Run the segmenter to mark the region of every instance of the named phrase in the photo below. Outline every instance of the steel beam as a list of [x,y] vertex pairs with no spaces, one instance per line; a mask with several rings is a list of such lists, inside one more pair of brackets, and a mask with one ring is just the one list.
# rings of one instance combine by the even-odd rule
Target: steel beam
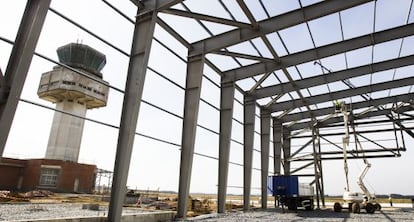
[[[366,113],[358,114],[359,113],[354,114],[354,118],[357,119],[361,119],[385,115],[389,115],[394,110],[392,109],[381,109],[379,110],[374,110]],[[324,121],[325,122],[318,123],[318,128],[330,127],[332,123],[333,124],[339,123],[343,122],[343,117],[341,116],[337,116]],[[306,128],[310,128],[314,125],[314,121],[308,121],[306,122],[298,123],[293,125],[288,128],[292,130],[292,131],[299,130]],[[412,108],[407,106],[406,109],[410,109]],[[361,123],[356,123],[354,124],[358,125]],[[393,120],[387,120],[389,121],[387,122],[391,121]]]
[[[390,113],[392,109],[387,109],[385,110],[377,110],[365,113],[357,117],[355,117],[355,119],[359,119],[377,116],[385,115]],[[341,116],[336,116],[317,124],[318,127],[320,128],[329,127],[331,123],[332,124],[339,123],[343,122],[343,117]],[[307,128],[312,128],[315,123],[312,121],[308,121],[306,122],[298,123],[289,127],[292,131],[299,130]]]
[[272,72],[279,69],[297,65],[342,53],[369,46],[389,41],[414,35],[414,23],[405,25],[366,35],[319,47],[287,55],[279,58],[278,63],[271,63],[267,62],[257,63],[230,70],[225,71],[222,73],[235,81],[240,80],[264,73]]
[[293,174],[297,173],[297,172],[302,170],[315,164],[313,163],[315,162],[310,162],[306,164],[305,164],[300,167],[297,168],[293,170],[291,170],[291,174],[293,175]]
[[227,56],[241,58],[251,60],[255,60],[265,62],[274,62],[274,59],[260,56],[251,55],[234,52],[226,51],[220,50],[222,51],[216,51],[211,53],[214,54]]
[[[403,130],[399,128],[393,129],[395,128],[380,128],[382,129],[371,130],[367,130],[355,131],[354,133],[360,134],[365,133],[375,133],[388,132],[392,132],[395,130]],[[343,135],[343,133],[326,133],[324,134],[320,134],[321,137],[330,136],[336,136]],[[289,137],[293,139],[296,138],[309,138],[313,136],[311,135],[304,135],[300,136],[291,136]],[[414,130],[414,127],[406,127],[405,130]]]
[[191,47],[190,43],[186,40],[174,29],[165,22],[160,18],[158,16],[157,23],[159,25],[166,31],[171,35],[184,46],[188,49],[189,48]]
[[243,166],[244,170],[243,187],[243,210],[249,210],[250,208],[251,179],[252,175],[253,150],[254,143],[255,115],[255,107],[256,109],[255,103],[256,103],[255,99],[249,96],[250,95],[245,95],[244,98],[244,153],[243,160],[244,164]]
[[282,137],[283,142],[282,146],[283,152],[283,159],[284,175],[290,175],[290,163],[289,159],[291,158],[291,144],[290,129],[283,127],[282,131],[283,139]]
[[[391,154],[389,155],[383,154],[385,155],[377,155],[361,156],[348,156],[347,159],[362,159],[364,158],[368,159],[385,158],[393,158],[400,157],[400,155],[395,155]],[[341,156],[337,156],[339,157],[321,157],[321,160],[341,160],[345,157]],[[313,157],[309,157],[311,158],[307,158],[292,160],[291,162],[311,161],[313,160]],[[313,174],[312,176],[314,176]]]
[[282,122],[276,118],[273,118],[273,141],[274,161],[274,175],[281,175],[281,160],[282,140]]
[[191,174],[193,159],[197,123],[199,107],[201,87],[203,71],[205,60],[205,56],[197,56],[195,57],[190,57],[187,66],[186,88],[185,92],[184,113],[182,135],[182,143],[180,166],[179,191],[178,200],[177,218],[186,218],[187,204],[189,194],[191,178]]
[[266,209],[267,207],[267,179],[269,172],[269,156],[270,134],[270,125],[271,117],[270,113],[266,110],[262,108],[261,111],[260,115],[261,139],[261,205],[262,209]]
[[232,125],[233,109],[234,100],[235,86],[234,82],[226,82],[222,79],[220,95],[221,96],[220,105],[220,123],[219,146],[219,151],[218,184],[218,204],[217,209],[218,213],[224,213],[226,209],[225,210],[226,197],[227,193],[228,175],[229,162],[230,148]]
[[256,98],[258,99],[275,95],[284,94],[290,92],[295,91],[295,87],[302,89],[308,88],[337,81],[344,80],[360,76],[367,74],[393,69],[414,64],[414,55],[403,57],[386,61],[357,67],[338,71],[327,74],[329,75],[323,74],[303,79],[297,80],[294,85],[289,82],[283,83],[276,85],[261,88],[256,90],[255,93]]
[[170,7],[183,1],[185,0],[131,0],[132,2],[136,4],[139,9],[138,16],[145,15],[146,13],[150,13],[154,11],[161,11]]
[[252,25],[253,28],[257,29],[258,27],[258,25],[255,19],[255,18],[244,1],[245,0],[236,0],[239,6],[242,10]]
[[393,118],[391,114],[392,113],[386,115],[388,119],[389,118],[392,121],[399,127],[403,130],[410,136],[413,138],[414,138],[414,133],[410,130],[409,130],[403,125],[401,121],[395,120]]
[[120,125],[114,170],[114,175],[112,185],[110,202],[108,216],[108,221],[120,221],[126,192],[126,186],[136,130],[138,117],[142,95],[145,79],[150,52],[153,35],[156,22],[156,13],[148,13],[141,16],[136,17],[135,27],[134,31],[126,84]]
[[20,24],[6,70],[0,86],[0,128],[2,132],[0,134],[0,157],[2,157],[7,140],[21,94],[33,56],[48,10],[51,0],[32,0],[27,2],[26,7],[22,18]]
[[[353,102],[352,106],[353,110],[372,106],[378,106],[391,103],[402,102],[410,102],[414,97],[414,93],[410,93],[408,94],[398,95],[394,96],[371,100],[354,103]],[[296,113],[283,116],[281,119],[284,122],[288,122],[301,120],[311,118],[311,115],[307,112],[298,112],[300,113]],[[325,108],[314,110],[313,109],[314,116],[322,116],[326,115],[331,114],[334,112],[334,107],[327,107],[329,108]]]
[[253,27],[249,24],[223,18],[206,15],[193,12],[186,11],[174,9],[170,8],[171,9],[166,9],[161,12],[163,13],[184,17],[211,22],[226,25],[238,27],[243,28],[251,28]]
[[299,153],[314,141],[315,140],[311,139],[303,145],[292,154],[291,153],[291,157],[293,157],[297,155]]
[[346,1],[336,0],[331,0],[329,1],[325,1],[302,8],[277,16],[259,22],[256,29],[246,28],[242,28],[226,32],[197,42],[192,44],[193,50],[189,53],[192,55],[206,54],[215,51],[249,40],[280,30],[290,27],[315,19],[353,7],[359,5],[372,1],[370,0],[350,0]]
[[[386,149],[376,149],[352,150],[347,150],[347,153],[353,156],[359,156],[357,155],[352,155],[354,154],[371,153],[390,152],[394,154],[395,156],[396,152],[405,151],[404,149],[400,148],[388,148]],[[343,151],[326,151],[319,153],[324,156],[331,155],[343,155]]]
[[[2,71],[0,67],[0,87],[3,89],[4,88],[6,84],[5,83],[4,76]],[[0,95],[3,95],[3,92],[1,92]],[[0,100],[0,105],[2,103]]]
[[314,96],[306,97],[306,104],[300,99],[292,100],[271,105],[268,109],[272,112],[282,111],[288,109],[292,107],[302,107],[306,105],[315,104],[326,102],[329,102],[340,99],[359,95],[367,93],[379,91],[394,88],[412,85],[414,84],[414,77],[405,78],[381,83],[370,85],[349,89],[338,91],[327,94],[323,94]]

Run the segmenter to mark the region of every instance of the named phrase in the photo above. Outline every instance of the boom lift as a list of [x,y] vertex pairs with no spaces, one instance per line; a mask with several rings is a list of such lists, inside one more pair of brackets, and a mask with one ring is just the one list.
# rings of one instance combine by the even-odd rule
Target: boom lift
[[[334,212],[340,212],[344,208],[346,208],[353,213],[360,213],[360,209],[365,209],[367,213],[373,213],[377,210],[381,210],[381,206],[378,202],[377,204],[375,195],[371,194],[364,184],[363,180],[369,169],[370,169],[371,165],[367,160],[363,152],[362,151],[362,155],[365,166],[363,170],[360,174],[358,178],[357,183],[362,191],[364,193],[351,192],[349,186],[348,172],[347,153],[347,149],[349,145],[349,113],[347,110],[346,104],[343,102],[340,103],[336,102],[335,107],[337,113],[342,113],[344,120],[345,134],[342,139],[343,145],[343,150],[344,168],[346,183],[345,190],[343,196],[343,200],[347,207],[343,207],[342,203],[336,202],[334,205]],[[355,141],[360,148],[363,149],[356,135],[355,136]],[[354,124],[351,124],[354,132],[355,132]]]

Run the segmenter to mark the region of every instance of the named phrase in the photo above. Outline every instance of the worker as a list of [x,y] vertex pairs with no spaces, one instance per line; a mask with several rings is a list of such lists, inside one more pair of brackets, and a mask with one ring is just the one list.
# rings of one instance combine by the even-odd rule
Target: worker
[[390,194],[389,199],[390,207],[393,207],[392,198]]
[[335,110],[336,112],[340,112],[341,111],[341,107],[339,101],[337,100],[334,101]]

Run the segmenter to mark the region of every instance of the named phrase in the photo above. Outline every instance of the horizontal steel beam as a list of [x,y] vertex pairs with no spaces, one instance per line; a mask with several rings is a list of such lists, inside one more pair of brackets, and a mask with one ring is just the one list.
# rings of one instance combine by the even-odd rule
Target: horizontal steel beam
[[[387,149],[374,149],[356,150],[347,150],[347,153],[352,154],[356,154],[371,153],[388,152],[392,152],[392,153],[396,152],[405,151],[407,150],[400,148],[389,148]],[[319,153],[322,155],[343,155],[343,151],[341,150],[337,151],[326,151]]]
[[295,174],[291,176],[305,177],[315,177],[315,174]]
[[338,81],[361,76],[367,74],[393,69],[414,64],[414,55],[403,57],[386,61],[376,63],[357,67],[334,72],[327,74],[323,74],[295,81],[293,85],[289,82],[261,88],[256,90],[255,95],[257,99],[263,98],[275,95],[283,94],[297,90],[294,88],[303,89],[308,88],[324,84]]
[[[414,99],[414,93],[411,93],[407,94],[388,97],[366,101],[354,103],[352,105],[352,109],[357,109],[374,106],[378,106],[386,104],[401,102],[408,102],[413,99]],[[287,115],[281,118],[282,123],[283,122],[289,122],[294,121],[311,118],[311,116],[309,112],[298,112],[300,113],[295,113]],[[329,108],[325,108],[314,110],[313,109],[313,114],[315,117],[320,116],[328,115],[333,113],[335,112],[334,107],[327,107]]]
[[349,89],[318,95],[314,96],[306,97],[306,104],[300,99],[292,100],[274,104],[267,108],[272,112],[282,111],[294,107],[299,108],[297,107],[302,107],[306,105],[315,104],[334,101],[340,99],[346,98],[363,94],[373,92],[384,90],[406,86],[414,85],[414,77],[405,78],[386,82]]
[[273,63],[267,62],[257,63],[226,71],[222,73],[235,81],[240,80],[264,73],[272,72],[279,69],[293,66],[331,56],[353,50],[381,43],[414,35],[414,23],[405,25],[369,34],[342,41],[311,49],[280,57],[278,63]]
[[[354,132],[358,134],[370,133],[374,133],[389,132],[394,132],[394,130],[403,130],[400,128],[383,128],[385,129],[367,130],[363,130]],[[321,134],[319,135],[325,137],[328,136],[337,136],[344,135],[344,133],[342,132],[340,133],[327,133]],[[291,139],[306,138],[310,138],[313,136],[311,135],[304,135],[300,136],[298,135],[294,135],[290,137]],[[414,130],[414,127],[405,127],[406,130]]]
[[185,0],[130,0],[135,4],[136,4],[139,9],[137,16],[141,16],[148,13],[155,11],[160,11],[164,9],[166,9],[183,1]]
[[[355,119],[366,118],[377,116],[379,116],[386,115],[391,113],[391,109],[385,109],[383,110],[378,110],[369,112],[355,118]],[[318,123],[317,127],[320,128],[324,128],[328,126],[331,124],[339,123],[343,123],[343,117],[342,115],[340,116],[336,116],[319,123]],[[288,128],[292,130],[292,131],[299,130],[307,128],[312,128],[315,122],[311,121],[307,121],[307,122],[298,123],[293,125]],[[391,122],[390,120],[387,121]]]
[[234,26],[242,28],[251,28],[253,27],[249,24],[223,18],[206,15],[192,12],[174,9],[170,8],[170,9],[163,10],[162,13],[163,13],[180,16],[190,18],[207,21],[215,23],[217,23],[225,25]]
[[209,53],[215,51],[246,41],[280,30],[300,24],[315,19],[350,8],[372,1],[373,0],[349,0],[345,1],[341,0],[332,0],[328,1],[324,1],[305,7],[270,18],[257,23],[257,29],[246,28],[242,28],[229,31],[194,43],[192,45],[193,50],[189,51],[189,57]]
[[[368,159],[377,158],[394,158],[402,156],[400,154],[396,155],[390,154],[386,154],[384,155],[377,155],[361,156],[348,156],[347,159],[360,159],[364,158]],[[340,156],[336,157],[321,157],[321,160],[342,160],[343,158],[343,156]],[[290,162],[292,162],[310,161],[314,159],[312,158],[306,158],[302,159],[293,160]]]
[[[378,124],[384,123],[401,122],[414,120],[414,116],[407,118],[396,119],[392,120],[390,119],[374,120],[362,121],[358,121],[354,122],[354,125],[357,126],[365,125]],[[377,116],[385,115],[390,114],[391,110],[389,109],[385,109],[383,110],[379,110],[371,112],[364,114],[362,118],[367,118]],[[342,121],[340,122],[339,122],[327,125],[322,125],[322,127],[318,126],[318,128],[328,128],[339,127],[343,127],[343,121]]]
[[[414,116],[410,116],[407,118],[394,119],[390,119],[386,116],[385,115],[390,115],[391,113],[396,111],[392,109],[380,109],[382,110],[377,110],[366,113],[363,114],[353,118],[358,119],[362,119],[384,115],[385,118],[385,119],[380,120],[360,121],[356,121],[353,123],[355,126],[362,125],[377,124],[381,123],[400,122],[414,120]],[[323,128],[336,127],[343,126],[343,118],[342,121],[334,123],[329,123],[329,125],[325,124],[318,125],[319,128]],[[410,106],[406,106],[399,109],[400,110],[404,110],[403,112],[411,111],[414,110],[414,108]]]

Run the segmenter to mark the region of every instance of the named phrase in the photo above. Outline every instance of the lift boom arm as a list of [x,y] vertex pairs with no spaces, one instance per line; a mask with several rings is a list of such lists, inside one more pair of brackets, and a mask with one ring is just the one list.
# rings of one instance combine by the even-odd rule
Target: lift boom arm
[[369,200],[373,199],[373,197],[366,187],[364,183],[363,184],[363,179],[367,173],[371,166],[371,164],[367,162],[364,158],[365,167],[361,173],[360,174],[358,178],[358,179],[357,183],[361,189],[368,199]]

